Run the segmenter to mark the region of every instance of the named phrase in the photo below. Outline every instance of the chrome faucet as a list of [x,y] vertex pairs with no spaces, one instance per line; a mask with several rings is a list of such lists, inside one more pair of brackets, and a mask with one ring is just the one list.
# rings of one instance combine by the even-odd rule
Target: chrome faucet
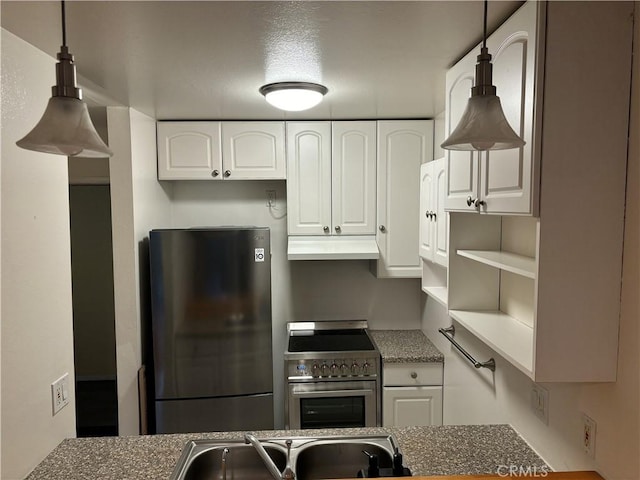
[[246,433],[244,436],[245,443],[250,444],[254,447],[259,455],[272,476],[276,480],[295,480],[295,474],[290,463],[290,453],[292,442],[291,440],[286,440],[287,451],[286,466],[283,472],[280,471],[257,438],[250,433]]

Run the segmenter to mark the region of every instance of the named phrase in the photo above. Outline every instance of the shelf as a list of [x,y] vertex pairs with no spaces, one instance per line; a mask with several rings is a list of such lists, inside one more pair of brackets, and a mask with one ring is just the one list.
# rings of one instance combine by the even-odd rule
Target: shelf
[[422,291],[431,297],[446,308],[448,303],[448,291],[447,287],[433,287],[423,286]]
[[450,310],[449,315],[500,355],[528,376],[533,379],[533,328],[500,311],[474,311]]
[[495,251],[473,250],[457,250],[458,255],[481,263],[532,279],[536,279],[536,263],[534,258],[507,252]]
[[333,236],[328,235],[324,236],[288,236],[287,260],[344,260],[379,259],[379,249],[374,235],[369,236],[353,235],[337,235]]

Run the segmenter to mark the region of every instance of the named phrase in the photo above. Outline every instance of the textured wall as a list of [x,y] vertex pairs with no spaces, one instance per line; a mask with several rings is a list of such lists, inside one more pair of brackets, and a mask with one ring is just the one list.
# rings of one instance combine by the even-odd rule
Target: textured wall
[[[2,183],[1,187],[2,205],[2,326],[2,389],[2,471],[0,477],[4,479],[22,478],[64,438],[75,436],[75,420],[71,279],[67,161],[64,156],[51,155],[19,149],[14,143],[33,127],[42,115],[55,80],[54,59],[2,29]],[[68,371],[72,402],[53,418],[50,384]]]

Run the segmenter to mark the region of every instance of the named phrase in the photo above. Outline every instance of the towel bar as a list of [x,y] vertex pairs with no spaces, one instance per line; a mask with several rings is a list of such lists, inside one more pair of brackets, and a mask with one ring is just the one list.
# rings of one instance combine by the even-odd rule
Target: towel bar
[[492,357],[487,362],[479,362],[464,349],[453,337],[455,334],[455,328],[452,324],[450,327],[444,328],[439,328],[439,332],[457,348],[473,365],[476,369],[482,368],[486,368],[494,372],[496,368],[495,361]]

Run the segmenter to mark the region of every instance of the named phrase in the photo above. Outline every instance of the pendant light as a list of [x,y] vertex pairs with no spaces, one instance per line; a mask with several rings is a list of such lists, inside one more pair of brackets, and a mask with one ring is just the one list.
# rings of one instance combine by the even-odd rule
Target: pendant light
[[325,86],[319,84],[306,82],[281,82],[268,84],[260,87],[259,91],[271,105],[282,110],[289,111],[301,111],[309,109],[319,104],[328,90]]
[[492,70],[491,57],[486,46],[487,32],[487,12],[488,0],[484,1],[484,22],[483,43],[475,70],[475,83],[471,90],[471,95],[466,108],[457,126],[450,135],[440,146],[445,149],[470,151],[475,150],[500,150],[522,147],[525,143],[510,126],[503,112],[500,99],[496,94],[496,88],[492,83]]
[[62,17],[62,46],[57,56],[58,62],[56,66],[56,85],[52,87],[52,96],[49,101],[42,117],[35,127],[23,138],[15,143],[22,148],[42,152],[70,156],[93,157],[103,157],[112,156],[112,152],[99,136],[90,118],[87,106],[82,100],[82,90],[76,86],[76,74],[73,55],[70,54],[66,43],[65,2],[61,1]]

